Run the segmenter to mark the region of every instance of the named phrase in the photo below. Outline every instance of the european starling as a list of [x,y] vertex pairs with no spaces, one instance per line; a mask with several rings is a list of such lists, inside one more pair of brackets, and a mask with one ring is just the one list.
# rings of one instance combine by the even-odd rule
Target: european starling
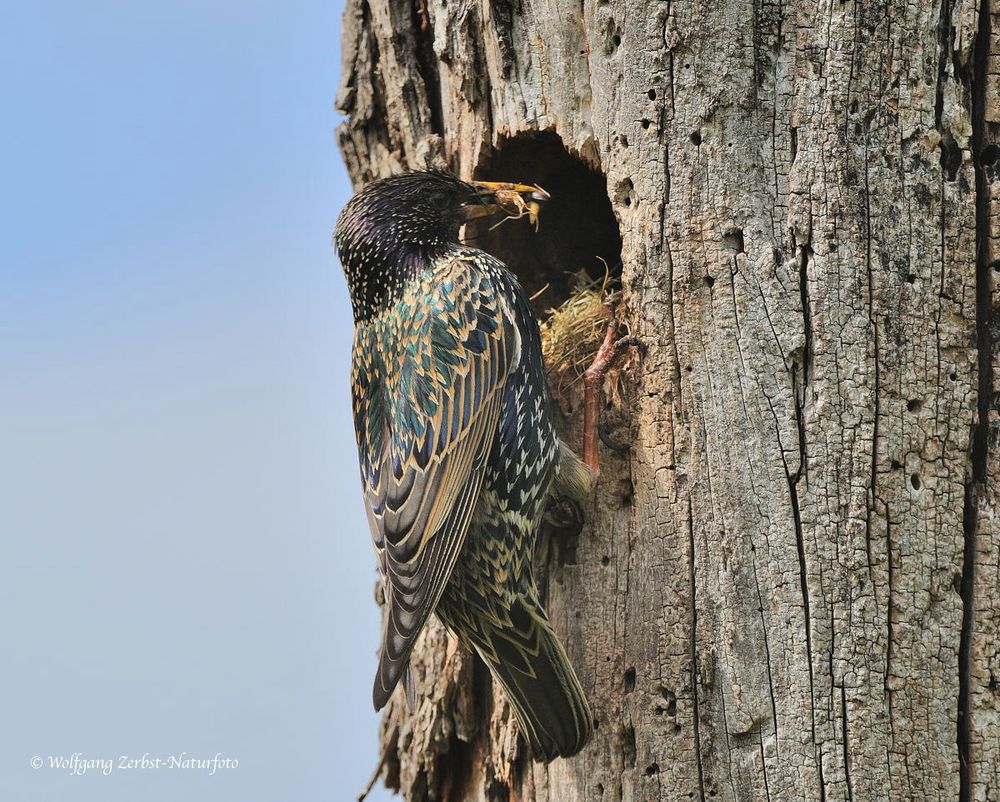
[[370,183],[349,201],[337,221],[335,243],[347,278],[355,323],[352,378],[353,411],[367,514],[386,589],[387,613],[373,697],[376,710],[382,708],[406,671],[414,642],[431,612],[482,658],[505,691],[535,758],[545,761],[579,752],[592,732],[592,716],[577,676],[540,603],[530,564],[546,504],[552,496],[585,497],[593,487],[594,475],[556,435],[541,353],[539,327],[523,288],[502,262],[484,252],[458,243],[459,228],[467,220],[514,206],[534,211],[546,196],[531,186],[462,181],[442,172],[414,172]]

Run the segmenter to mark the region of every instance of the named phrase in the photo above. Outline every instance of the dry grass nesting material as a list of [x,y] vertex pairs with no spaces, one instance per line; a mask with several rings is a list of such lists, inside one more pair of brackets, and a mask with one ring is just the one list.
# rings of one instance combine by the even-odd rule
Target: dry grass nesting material
[[[604,302],[609,293],[610,278],[606,276],[600,280],[593,280],[582,271],[577,277],[576,286],[562,305],[549,310],[549,316],[541,325],[542,351],[553,391],[561,402],[566,402],[573,387],[582,381],[583,374],[592,362],[605,336],[612,311]],[[620,395],[620,374],[628,359],[624,359],[609,371],[608,385],[615,396]],[[614,310],[619,322],[619,337],[628,333],[619,306]]]

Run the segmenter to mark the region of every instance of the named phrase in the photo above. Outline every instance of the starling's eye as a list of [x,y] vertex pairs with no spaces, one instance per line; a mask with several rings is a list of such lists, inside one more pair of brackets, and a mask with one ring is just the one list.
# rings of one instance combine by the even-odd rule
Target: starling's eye
[[431,192],[428,197],[429,203],[436,208],[441,210],[445,210],[449,208],[451,204],[451,196],[447,191],[439,189]]

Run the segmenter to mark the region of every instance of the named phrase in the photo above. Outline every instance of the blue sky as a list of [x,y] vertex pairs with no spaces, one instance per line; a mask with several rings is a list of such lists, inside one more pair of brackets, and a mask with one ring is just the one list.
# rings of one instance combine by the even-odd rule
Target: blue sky
[[[347,382],[351,323],[344,281],[330,246],[330,231],[350,190],[333,140],[342,2],[225,0],[99,0],[89,3],[44,1],[5,5],[0,37],[2,161],[0,295],[0,621],[5,645],[0,685],[0,798],[15,801],[332,800],[356,796],[375,764],[377,720],[369,702],[379,624],[373,599],[374,561],[360,500]],[[118,757],[236,758],[235,770],[117,769]],[[75,776],[48,761],[74,755],[117,762],[111,773]]]

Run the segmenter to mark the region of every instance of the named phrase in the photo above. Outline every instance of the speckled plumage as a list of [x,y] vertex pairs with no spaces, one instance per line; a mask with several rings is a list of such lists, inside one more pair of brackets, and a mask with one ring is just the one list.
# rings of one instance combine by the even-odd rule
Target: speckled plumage
[[589,487],[588,471],[554,433],[537,323],[522,289],[503,263],[483,252],[457,243],[458,228],[468,207],[483,202],[475,187],[441,173],[412,173],[368,185],[346,206],[337,224],[336,242],[351,293],[355,322],[352,387],[362,480],[372,535],[386,581],[388,610],[373,698],[378,709],[385,704],[405,670],[416,637],[432,610],[468,646],[478,652],[505,689],[536,759],[578,752],[591,732],[591,714],[575,674],[540,605],[531,572],[531,558],[547,499],[554,488],[579,495]]

